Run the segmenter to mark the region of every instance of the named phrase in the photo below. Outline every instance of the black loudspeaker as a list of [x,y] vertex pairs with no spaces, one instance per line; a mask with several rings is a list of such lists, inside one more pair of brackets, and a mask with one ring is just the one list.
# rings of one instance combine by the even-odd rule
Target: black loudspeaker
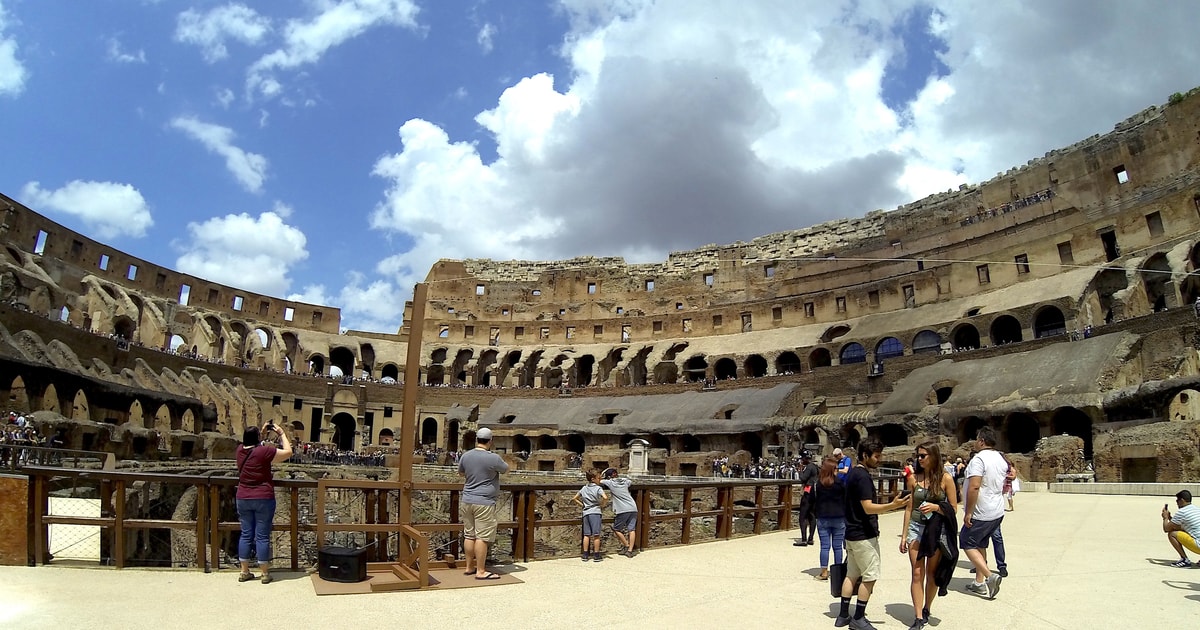
[[367,567],[366,554],[367,548],[355,549],[327,546],[319,549],[319,574],[320,578],[327,581],[352,583],[366,580]]

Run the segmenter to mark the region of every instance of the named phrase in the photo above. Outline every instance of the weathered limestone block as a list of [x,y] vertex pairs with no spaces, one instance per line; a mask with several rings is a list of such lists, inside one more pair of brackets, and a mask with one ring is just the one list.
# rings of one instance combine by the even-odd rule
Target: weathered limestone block
[[1069,435],[1058,435],[1039,439],[1036,446],[1029,472],[1030,480],[1034,481],[1055,482],[1058,474],[1072,472],[1084,472],[1076,469],[1080,451],[1084,448],[1083,439]]

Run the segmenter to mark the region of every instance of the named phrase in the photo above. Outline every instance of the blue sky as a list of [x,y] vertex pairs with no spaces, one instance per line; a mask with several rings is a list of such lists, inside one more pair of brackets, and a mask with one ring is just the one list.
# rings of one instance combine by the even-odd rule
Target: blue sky
[[1200,1],[1179,1],[1147,10],[1116,1],[930,2],[857,0],[852,2],[629,0],[310,0],[290,2],[183,2],[168,0],[0,0],[0,191],[68,226],[152,262],[246,289],[343,308],[343,328],[396,332],[405,300],[438,258],[553,259],[584,255],[624,256],[631,262],[662,261],[670,251],[731,242],[894,206],[994,174],[1091,135],[1176,92],[1200,85]]

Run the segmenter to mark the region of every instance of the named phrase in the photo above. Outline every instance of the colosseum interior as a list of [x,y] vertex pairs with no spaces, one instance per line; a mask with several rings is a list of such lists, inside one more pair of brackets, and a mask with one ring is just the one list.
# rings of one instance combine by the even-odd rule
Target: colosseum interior
[[[554,471],[581,459],[588,465],[627,463],[630,440],[647,441],[651,473],[700,475],[715,456],[785,458],[806,447],[823,451],[878,436],[897,460],[920,440],[939,439],[944,448],[964,455],[978,427],[993,426],[1027,479],[1044,480],[1090,465],[1098,481],[1200,481],[1200,356],[1200,95],[1187,98],[1141,111],[1106,133],[1045,154],[982,183],[966,185],[895,208],[725,245],[707,245],[646,265],[593,256],[554,261],[440,260],[428,273],[422,332],[416,443],[451,451],[470,446],[480,425],[495,430],[495,446],[518,468]],[[125,458],[227,458],[245,424],[273,420],[303,441],[330,443],[345,451],[387,445],[398,437],[412,304],[403,305],[405,326],[393,335],[340,330],[338,308],[287,301],[213,283],[141,260],[65,228],[2,194],[4,255],[0,289],[0,383],[13,410],[53,412],[39,429],[62,437],[68,447],[112,451]]]

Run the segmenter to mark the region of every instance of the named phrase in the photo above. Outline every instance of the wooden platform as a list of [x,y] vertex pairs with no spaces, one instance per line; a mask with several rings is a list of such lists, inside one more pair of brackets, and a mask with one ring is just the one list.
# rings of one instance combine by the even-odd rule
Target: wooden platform
[[[351,583],[334,582],[321,579],[318,573],[312,573],[311,578],[316,596],[389,592],[417,589],[416,585],[410,577],[397,573],[391,564],[385,563],[368,563],[367,579],[363,582]],[[448,568],[444,569],[430,569],[428,589],[442,590],[523,583],[513,575],[494,571],[502,577],[497,580],[477,580],[472,576],[463,575],[463,568]]]

